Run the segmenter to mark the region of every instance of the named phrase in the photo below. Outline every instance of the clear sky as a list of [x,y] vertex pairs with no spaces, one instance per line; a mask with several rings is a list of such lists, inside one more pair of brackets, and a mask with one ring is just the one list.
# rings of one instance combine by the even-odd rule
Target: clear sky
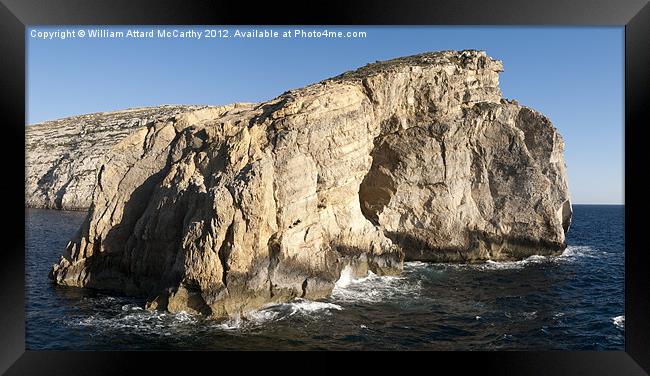
[[[27,30],[27,124],[81,114],[163,104],[225,104],[238,101],[256,102],[270,99],[289,89],[301,87],[375,61],[430,51],[453,49],[480,49],[505,63],[500,78],[503,95],[546,114],[565,138],[570,191],[573,203],[623,203],[624,155],[624,27],[378,27],[316,27],[317,30],[366,31],[368,37],[341,39],[314,38],[240,39],[180,39],[114,39],[74,38],[45,40],[30,37],[31,30],[45,31],[66,30],[66,27],[35,28]],[[292,30],[296,27],[256,27],[255,29]],[[168,30],[188,28],[164,26]],[[68,28],[70,30],[86,29],[90,27]],[[125,31],[132,28],[111,28]],[[302,26],[306,31],[315,28]],[[153,27],[139,27],[150,31]],[[201,32],[203,27],[192,27]]]

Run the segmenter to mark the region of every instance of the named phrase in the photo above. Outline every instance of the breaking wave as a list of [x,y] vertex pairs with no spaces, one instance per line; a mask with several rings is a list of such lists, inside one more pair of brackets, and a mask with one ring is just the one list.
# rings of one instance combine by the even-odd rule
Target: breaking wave
[[623,315],[619,316],[617,316],[612,318],[612,321],[615,327],[616,327],[619,329],[624,329],[625,327],[625,316]]
[[341,311],[342,307],[336,304],[325,302],[314,301],[298,298],[286,303],[268,305],[258,310],[251,311],[241,315],[236,315],[224,321],[212,325],[212,327],[228,330],[248,330],[260,327],[274,321],[279,321],[297,315],[303,315],[308,316],[315,313],[322,314],[330,314],[332,310]]
[[180,329],[184,326],[190,326],[195,324],[201,319],[184,311],[175,314],[156,311],[148,311],[134,304],[128,304],[121,307],[122,312],[112,316],[106,315],[93,315],[68,322],[68,325],[91,328],[98,332],[126,330],[130,333],[168,335],[172,334],[171,329]]
[[607,256],[610,253],[600,251],[589,246],[568,246],[561,255],[552,258],[556,261],[567,261],[571,262],[576,261],[580,259],[587,258],[595,258]]
[[346,267],[343,271],[332,292],[331,299],[336,302],[361,302],[376,303],[381,301],[408,298],[418,298],[420,295],[421,285],[421,281],[408,281],[406,277],[402,275],[398,276],[380,276],[370,271],[366,277],[353,279],[350,267]]
[[483,270],[491,270],[514,269],[521,269],[529,265],[544,263],[550,260],[547,256],[533,255],[523,260],[513,261],[495,261],[489,260],[485,262],[485,264],[476,265],[474,269]]
[[295,299],[287,303],[267,305],[261,309],[234,316],[223,321],[214,321],[184,311],[173,313],[145,310],[137,304],[125,304],[120,306],[119,301],[113,298],[100,298],[95,303],[102,305],[113,303],[112,314],[94,315],[76,319],[65,323],[70,326],[85,327],[90,328],[99,333],[109,331],[127,330],[131,333],[137,333],[145,335],[155,334],[160,335],[171,335],[176,332],[201,326],[226,330],[243,330],[254,329],[270,322],[276,321],[299,315],[329,314],[333,311],[341,311],[342,307],[334,303],[314,301],[303,299]]

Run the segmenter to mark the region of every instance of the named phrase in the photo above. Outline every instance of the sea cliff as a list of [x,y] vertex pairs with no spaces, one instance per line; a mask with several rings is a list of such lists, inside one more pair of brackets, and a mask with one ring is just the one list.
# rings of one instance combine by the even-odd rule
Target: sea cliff
[[77,203],[66,204],[55,194],[38,193],[47,207],[90,207],[88,217],[50,274],[56,284],[112,290],[148,297],[148,308],[198,312],[215,317],[232,315],[298,297],[317,299],[328,295],[345,267],[356,275],[400,273],[403,260],[462,262],[521,259],[534,254],[556,254],[565,248],[571,212],[561,137],[546,116],[502,97],[497,78],[503,64],[476,50],[428,53],[371,64],[298,90],[291,90],[265,103],[193,108],[150,117],[104,151]]

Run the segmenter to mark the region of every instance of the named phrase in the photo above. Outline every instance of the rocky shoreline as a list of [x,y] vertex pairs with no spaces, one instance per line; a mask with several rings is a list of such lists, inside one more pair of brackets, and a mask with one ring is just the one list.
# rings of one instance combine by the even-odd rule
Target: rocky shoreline
[[[26,205],[57,208],[90,207],[88,217],[50,275],[60,285],[106,289],[149,298],[148,308],[203,313],[217,319],[297,297],[316,299],[328,296],[346,265],[357,275],[400,273],[404,259],[437,262],[475,262],[520,259],[536,254],[555,254],[563,251],[571,216],[562,138],[548,119],[536,111],[503,98],[497,82],[502,63],[487,56],[483,51],[441,51],[380,62],[282,95],[266,103],[220,106],[151,108],[145,121],[122,121],[102,138],[101,159],[88,149],[73,157],[79,147],[67,146],[69,162],[63,167],[54,153],[46,158],[42,142],[28,142]],[[40,128],[41,141],[59,132],[53,122]]]

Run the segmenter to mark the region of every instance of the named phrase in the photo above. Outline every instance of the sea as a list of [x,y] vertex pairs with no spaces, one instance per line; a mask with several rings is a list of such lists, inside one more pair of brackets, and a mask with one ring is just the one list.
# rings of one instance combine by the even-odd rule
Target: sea
[[561,255],[553,257],[534,256],[517,262],[489,262],[477,265],[407,262],[400,276],[371,275],[356,280],[345,270],[330,297],[319,301],[296,299],[288,303],[271,305],[242,316],[219,321],[206,319],[183,312],[175,314],[145,311],[143,300],[84,289],[56,286],[46,277],[52,265],[58,261],[68,241],[74,236],[86,214],[81,212],[26,209],[26,349],[31,350],[535,350],[624,350],[625,313],[624,308],[624,205],[574,205],[573,223],[568,234],[568,247]]

